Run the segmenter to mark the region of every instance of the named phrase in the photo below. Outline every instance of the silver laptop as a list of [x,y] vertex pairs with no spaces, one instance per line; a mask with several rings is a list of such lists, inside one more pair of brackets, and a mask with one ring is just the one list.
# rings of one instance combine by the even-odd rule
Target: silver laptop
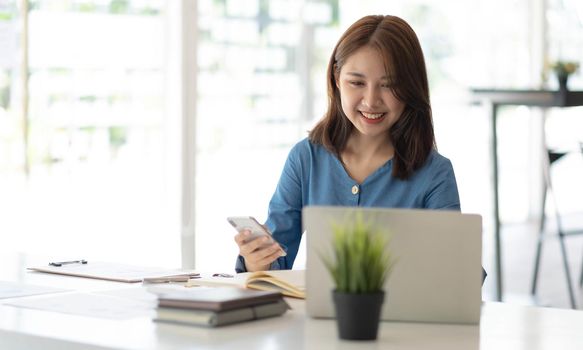
[[404,321],[475,324],[480,322],[482,272],[481,263],[482,222],[481,216],[450,211],[345,207],[322,207],[315,206],[303,208],[303,228],[306,233],[307,253],[306,272],[307,312],[311,317],[322,318],[331,318],[335,316],[331,292],[334,287],[333,282],[320,257],[322,253],[331,255],[332,223],[346,223],[355,220],[356,212],[361,212],[366,222],[373,222],[376,227],[390,234],[388,248],[397,259],[391,274],[385,285],[385,298],[381,318],[387,321]]

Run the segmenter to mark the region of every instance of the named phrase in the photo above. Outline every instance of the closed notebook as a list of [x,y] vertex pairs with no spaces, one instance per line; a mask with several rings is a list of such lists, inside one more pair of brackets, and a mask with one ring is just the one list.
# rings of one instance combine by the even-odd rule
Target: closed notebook
[[158,306],[165,307],[219,311],[230,310],[248,306],[252,306],[274,302],[282,299],[281,293],[270,291],[262,291],[233,288],[211,288],[207,289],[194,289],[183,292],[174,292],[160,295],[158,298]]
[[282,299],[275,302],[225,311],[196,310],[175,308],[159,307],[154,321],[159,322],[173,323],[199,326],[214,327],[277,316],[284,314],[290,308],[285,301]]
[[206,276],[202,273],[200,278],[188,280],[187,286],[235,286],[245,288],[267,291],[277,291],[286,296],[305,299],[305,270],[272,270],[270,271],[263,271],[240,273],[233,277],[211,276]]

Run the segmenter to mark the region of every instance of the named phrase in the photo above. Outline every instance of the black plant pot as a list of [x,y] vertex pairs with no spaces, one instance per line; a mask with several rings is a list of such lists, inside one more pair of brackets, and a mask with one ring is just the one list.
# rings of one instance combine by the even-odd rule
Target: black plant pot
[[561,92],[565,92],[568,91],[567,83],[568,81],[569,75],[567,74],[563,74],[557,76],[559,84],[559,89]]
[[348,340],[375,340],[377,336],[381,310],[384,299],[385,292],[359,294],[345,293],[333,291],[333,298],[335,306],[339,337]]

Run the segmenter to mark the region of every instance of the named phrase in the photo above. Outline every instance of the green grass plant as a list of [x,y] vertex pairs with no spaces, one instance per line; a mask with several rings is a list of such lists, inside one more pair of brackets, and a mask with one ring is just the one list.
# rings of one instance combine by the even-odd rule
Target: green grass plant
[[356,219],[353,224],[341,224],[333,223],[332,257],[321,256],[326,267],[335,282],[337,292],[350,293],[374,293],[382,291],[385,281],[389,276],[394,263],[386,244],[389,238],[389,233],[375,228],[372,224],[365,222],[361,213],[357,213]]

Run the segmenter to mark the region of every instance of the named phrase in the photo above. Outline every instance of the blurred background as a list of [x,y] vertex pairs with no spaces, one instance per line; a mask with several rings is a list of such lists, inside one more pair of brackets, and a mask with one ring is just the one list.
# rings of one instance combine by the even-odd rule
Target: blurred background
[[[332,49],[342,32],[357,19],[367,14],[393,14],[407,20],[417,33],[426,56],[438,149],[454,163],[464,213],[481,213],[484,223],[483,266],[493,272],[492,196],[489,109],[472,103],[471,88],[520,89],[558,89],[557,78],[548,66],[557,60],[583,62],[583,2],[576,0],[356,0],[0,0],[0,246],[6,250],[54,256],[55,260],[79,259],[105,260],[153,266],[192,266],[205,271],[233,271],[237,249],[226,216],[251,215],[262,221],[266,219],[267,206],[290,148],[299,141],[323,114],[326,107],[325,70]],[[502,221],[505,301],[569,307],[556,243],[545,246],[538,299],[533,300],[529,295],[540,208],[543,142],[554,148],[573,151],[583,139],[583,109],[579,107],[541,110],[521,106],[502,108],[498,119],[500,190],[500,214]],[[583,156],[571,152],[552,168],[562,211],[583,227]],[[580,275],[583,241],[573,236],[568,245],[575,278]],[[569,78],[570,90],[583,90],[583,77],[579,71]],[[489,276],[484,287],[484,299],[493,300],[493,279]],[[301,251],[294,268],[303,268],[306,256]]]

